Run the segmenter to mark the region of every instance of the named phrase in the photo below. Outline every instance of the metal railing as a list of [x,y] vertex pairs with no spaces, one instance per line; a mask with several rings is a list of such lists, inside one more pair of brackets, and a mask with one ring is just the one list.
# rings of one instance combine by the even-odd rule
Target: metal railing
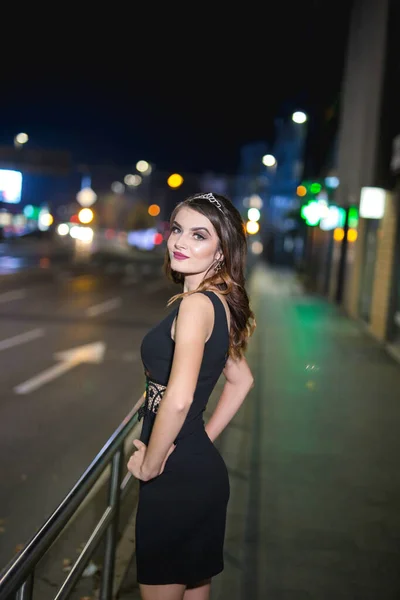
[[97,482],[107,467],[111,464],[111,471],[109,481],[108,502],[106,507],[80,554],[55,596],[53,600],[64,600],[69,598],[94,552],[106,535],[100,594],[100,600],[111,600],[112,596],[119,520],[119,511],[121,502],[135,479],[129,472],[122,478],[125,453],[124,442],[137,422],[137,411],[136,406],[127,416],[106,443],[75,485],[45,523],[20,552],[6,567],[0,574],[0,600],[32,600],[34,587],[35,569],[38,563],[66,527],[78,509]]

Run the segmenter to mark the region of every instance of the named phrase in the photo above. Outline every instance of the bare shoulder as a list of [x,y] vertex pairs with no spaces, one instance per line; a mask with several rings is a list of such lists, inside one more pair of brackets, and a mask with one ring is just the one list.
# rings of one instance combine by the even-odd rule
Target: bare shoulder
[[[212,302],[203,294],[199,293],[195,293],[188,296],[183,297],[180,303],[179,311],[173,322],[171,330],[171,337],[176,342],[176,333],[178,329],[182,340],[182,334],[187,335],[188,331],[193,331],[199,328],[205,332],[206,337],[213,325],[213,319],[214,319]],[[192,328],[195,323],[196,327]]]
[[191,337],[198,335],[202,338],[208,339],[214,323],[214,309],[211,301],[206,295],[199,293],[195,293],[183,298],[180,305],[175,327],[173,331],[173,338],[188,339]]
[[190,295],[183,298],[180,305],[179,314],[183,310],[185,314],[198,313],[204,313],[204,310],[210,314],[212,313],[213,309],[212,301],[204,294],[200,293],[195,293]]

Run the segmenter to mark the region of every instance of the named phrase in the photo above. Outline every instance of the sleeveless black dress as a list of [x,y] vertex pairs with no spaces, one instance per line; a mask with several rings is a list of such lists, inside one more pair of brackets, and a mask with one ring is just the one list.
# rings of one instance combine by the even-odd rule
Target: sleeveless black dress
[[[212,334],[206,344],[193,401],[183,425],[175,441],[176,447],[168,459],[162,474],[147,482],[140,482],[139,500],[136,519],[136,551],[137,579],[139,583],[152,585],[175,583],[193,585],[218,574],[224,569],[223,550],[227,507],[230,489],[227,468],[220,454],[205,432],[203,416],[210,395],[221,374],[227,360],[229,345],[229,334],[225,308],[218,296],[212,292],[198,292],[205,294],[212,301],[215,316]],[[144,337],[141,348],[141,354],[146,376],[146,401],[140,411],[140,416],[144,416],[141,439],[144,443],[148,444],[159,403],[166,388],[173,360],[174,342],[171,336],[171,328],[179,309],[179,305]]]

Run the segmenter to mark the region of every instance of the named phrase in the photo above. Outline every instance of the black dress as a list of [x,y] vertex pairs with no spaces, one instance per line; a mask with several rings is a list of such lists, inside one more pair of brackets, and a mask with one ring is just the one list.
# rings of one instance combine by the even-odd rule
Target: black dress
[[[218,296],[212,292],[200,292],[207,295],[213,304],[215,317],[213,331],[205,346],[204,353],[193,401],[183,425],[175,441],[176,447],[168,459],[163,473],[147,482],[140,482],[139,501],[136,520],[136,554],[138,582],[144,584],[168,584],[175,583],[193,585],[218,574],[223,570],[223,549],[227,507],[229,496],[229,482],[227,468],[220,454],[205,432],[203,416],[209,397],[223,370],[228,355],[229,334],[225,308]],[[146,335],[142,342],[141,353],[146,375],[146,402],[140,412],[144,417],[141,440],[148,444],[159,403],[167,384],[173,360],[174,342],[171,336],[171,327],[179,309],[179,304],[172,312]]]

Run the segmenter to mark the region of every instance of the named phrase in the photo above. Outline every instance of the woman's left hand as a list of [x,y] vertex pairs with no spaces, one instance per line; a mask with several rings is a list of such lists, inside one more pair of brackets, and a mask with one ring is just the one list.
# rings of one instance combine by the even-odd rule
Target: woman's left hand
[[151,478],[145,476],[142,468],[146,453],[148,447],[141,441],[136,438],[133,442],[133,444],[137,449],[131,456],[127,464],[128,469],[136,478],[141,480],[146,481]]

